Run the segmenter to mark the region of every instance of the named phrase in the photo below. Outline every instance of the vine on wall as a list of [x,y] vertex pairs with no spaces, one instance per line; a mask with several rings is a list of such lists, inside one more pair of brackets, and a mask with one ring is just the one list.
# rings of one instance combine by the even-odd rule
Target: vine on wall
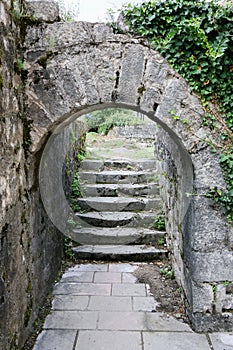
[[203,106],[206,113],[203,119],[202,125],[208,126],[213,138],[212,151],[218,152],[220,162],[227,187],[226,192],[221,189],[211,188],[207,195],[225,206],[228,221],[232,223],[233,217],[233,97],[233,1],[222,2],[201,0],[196,2],[185,0],[158,0],[145,2],[140,5],[125,5],[122,9],[122,15],[132,33],[146,38],[154,49],[160,52],[180,75],[186,79],[193,90],[201,96]]

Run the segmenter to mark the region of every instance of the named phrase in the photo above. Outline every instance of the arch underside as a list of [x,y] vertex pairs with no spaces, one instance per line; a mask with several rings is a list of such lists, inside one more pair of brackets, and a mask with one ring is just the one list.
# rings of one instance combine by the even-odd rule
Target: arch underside
[[[204,111],[198,98],[192,94],[187,84],[168,64],[159,54],[137,40],[125,35],[114,35],[110,28],[102,24],[79,23],[57,23],[37,26],[30,29],[25,39],[25,57],[28,73],[26,84],[27,105],[26,114],[32,120],[31,131],[31,153],[35,154],[41,150],[50,134],[56,135],[67,125],[77,118],[94,110],[111,107],[126,108],[143,113],[160,125],[158,137],[156,141],[156,157],[162,196],[166,208],[169,245],[177,279],[184,289],[189,305],[189,313],[195,329],[200,330],[210,329],[214,319],[218,316],[217,323],[223,325],[225,305],[230,305],[228,309],[233,309],[233,302],[222,290],[216,296],[211,285],[217,284],[219,289],[223,280],[233,281],[232,233],[226,224],[223,214],[213,206],[212,202],[204,196],[209,187],[225,186],[217,156],[210,152],[207,144],[203,142],[206,132],[200,125]],[[226,328],[231,326],[233,318],[229,317]],[[216,306],[213,311],[214,302]]]

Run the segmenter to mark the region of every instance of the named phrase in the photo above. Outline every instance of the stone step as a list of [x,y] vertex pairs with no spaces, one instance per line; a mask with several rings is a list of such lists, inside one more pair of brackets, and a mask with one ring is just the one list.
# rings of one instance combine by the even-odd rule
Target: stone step
[[152,209],[157,211],[161,206],[161,202],[160,198],[146,198],[136,197],[138,198],[132,197],[85,197],[83,198],[78,198],[77,201],[78,206],[83,210],[106,211],[112,211],[110,212],[117,211],[147,211]]
[[99,160],[86,159],[81,162],[80,166],[80,170],[93,171],[100,171],[108,169],[122,169],[124,168],[130,170],[144,170],[155,169],[155,161],[153,160],[142,160],[132,161],[129,159],[123,159],[107,160],[105,161]]
[[82,213],[76,213],[75,216],[79,219],[79,223],[87,224],[92,226],[101,227],[116,227],[120,226],[135,227],[145,227],[149,228],[153,223],[156,215],[155,212],[141,212],[137,213],[133,212],[96,212],[92,212]]
[[157,184],[151,183],[149,184],[88,184],[82,185],[80,186],[81,192],[84,195],[82,196],[91,197],[97,196],[102,197],[107,197],[130,196],[147,196],[152,197],[156,195],[159,195],[159,188]]
[[168,252],[164,249],[156,249],[154,246],[140,245],[83,245],[72,249],[77,259],[99,260],[116,261],[134,261],[138,262],[143,261],[150,261],[163,259],[168,257]]
[[141,228],[136,228],[118,227],[114,228],[96,227],[87,227],[83,228],[79,228],[75,229],[71,232],[71,239],[80,244],[97,245],[110,245],[133,244],[154,244],[164,237],[165,233],[160,231],[152,230],[140,227]]
[[91,171],[100,171],[104,170],[104,162],[101,160],[94,160],[84,159],[80,164],[80,170]]
[[103,184],[138,184],[155,182],[157,183],[156,175],[155,171],[146,172],[144,171],[137,171],[139,172],[133,171],[111,170],[107,171],[96,172],[92,171],[83,171],[79,172],[79,176],[81,183]]
[[138,160],[132,161],[128,159],[117,159],[113,160],[108,160],[104,162],[104,168],[111,169],[118,169],[127,168],[128,170],[132,169],[139,170],[144,170],[155,169],[156,167],[155,161],[153,160]]

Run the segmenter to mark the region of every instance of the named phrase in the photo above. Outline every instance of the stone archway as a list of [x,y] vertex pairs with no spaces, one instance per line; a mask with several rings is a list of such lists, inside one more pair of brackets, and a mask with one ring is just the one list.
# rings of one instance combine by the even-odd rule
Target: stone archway
[[226,293],[226,289],[221,282],[233,280],[232,263],[233,259],[230,229],[226,224],[223,214],[204,195],[210,186],[225,186],[217,158],[203,141],[206,131],[200,127],[204,111],[198,98],[192,94],[187,84],[168,64],[159,54],[134,38],[123,35],[114,35],[109,27],[102,24],[78,23],[55,23],[31,27],[27,34],[24,47],[26,66],[28,73],[26,84],[27,107],[26,112],[31,121],[31,154],[39,152],[50,134],[56,134],[76,118],[93,110],[111,107],[128,108],[143,113],[160,125],[161,130],[156,147],[158,167],[160,171],[160,182],[163,189],[162,196],[165,201],[168,220],[167,224],[170,248],[177,278],[184,289],[188,303],[188,310],[195,329],[199,331],[215,329],[221,327],[227,329],[231,328],[232,318],[227,311],[233,309],[233,298]]

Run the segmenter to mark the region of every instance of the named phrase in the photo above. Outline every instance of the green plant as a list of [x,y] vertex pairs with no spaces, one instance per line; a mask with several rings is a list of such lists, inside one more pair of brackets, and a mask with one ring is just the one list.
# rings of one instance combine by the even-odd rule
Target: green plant
[[16,23],[19,23],[21,19],[25,17],[26,15],[26,13],[23,7],[24,6],[14,6],[14,7],[11,12],[13,18]]
[[21,70],[24,70],[25,68],[25,63],[21,60],[23,59],[18,58],[16,62],[17,67]]
[[21,121],[23,125],[23,147],[26,153],[27,156],[29,149],[29,148],[32,142],[31,139],[30,131],[31,133],[31,127],[32,121],[28,119],[26,115],[20,112],[18,113],[18,117]]
[[152,182],[153,183],[157,183],[158,181],[158,176],[159,175],[155,174],[149,177],[148,178],[148,182],[151,183]]
[[71,186],[72,190],[72,197],[76,197],[76,198],[81,196],[80,183],[80,178],[78,173],[75,173]]
[[171,266],[167,266],[161,269],[160,270],[160,274],[166,278],[169,279],[174,279],[175,277],[174,270]]
[[15,66],[16,70],[20,71],[25,69],[25,64],[21,58],[17,58],[16,63],[15,61]]
[[150,228],[155,229],[160,231],[164,231],[166,230],[165,223],[165,218],[164,214],[160,213],[155,217],[155,218],[153,222],[150,227]]
[[[191,88],[201,96],[203,107],[206,113],[203,118],[202,124],[210,129],[210,137],[208,141],[211,151],[219,153],[220,164],[222,168],[227,187],[226,191],[212,189],[206,194],[215,201],[224,205],[226,209],[227,220],[232,223],[233,217],[233,149],[232,145],[233,139],[233,66],[232,62],[233,48],[232,42],[233,34],[232,18],[233,10],[233,5],[232,1],[221,2],[212,0],[210,1],[202,0],[194,2],[189,0],[160,0],[144,2],[140,5],[127,5],[123,7],[122,13],[132,33],[146,38],[154,49],[158,50],[169,62],[176,71],[188,81]],[[173,119],[184,124],[189,122],[174,114]]]
[[213,286],[212,284],[212,289],[213,293],[216,293],[217,291],[217,285],[215,283]]
[[77,153],[75,157],[78,163],[78,164],[82,162],[86,157],[86,155],[81,152],[79,153]]
[[76,221],[71,217],[69,217],[67,221],[67,224],[72,228],[74,228],[76,225]]
[[11,12],[12,18],[13,20],[20,32],[20,39],[22,44],[24,40],[26,35],[27,29],[28,26],[38,24],[38,18],[37,18],[28,11],[25,5],[25,2],[21,1],[12,1],[11,4]]
[[72,249],[73,247],[73,242],[69,237],[65,237],[64,242],[64,254],[66,259],[74,261],[75,259],[75,255]]
[[[87,209],[82,209],[78,203],[78,202],[77,198],[71,198],[71,207],[74,212],[85,213],[89,212],[88,211]],[[75,224],[76,226],[76,221]]]
[[166,237],[164,236],[158,240],[157,243],[159,246],[164,246],[166,243]]
[[233,282],[231,281],[227,281],[227,280],[223,282],[223,286],[227,287],[228,286],[232,284]]
[[72,191],[71,195],[69,199],[70,205],[73,211],[76,212],[84,212],[81,208],[79,204],[78,203],[78,198],[81,197],[82,197],[83,193],[81,192],[80,185],[80,178],[78,173],[75,173],[72,181],[71,186]]

